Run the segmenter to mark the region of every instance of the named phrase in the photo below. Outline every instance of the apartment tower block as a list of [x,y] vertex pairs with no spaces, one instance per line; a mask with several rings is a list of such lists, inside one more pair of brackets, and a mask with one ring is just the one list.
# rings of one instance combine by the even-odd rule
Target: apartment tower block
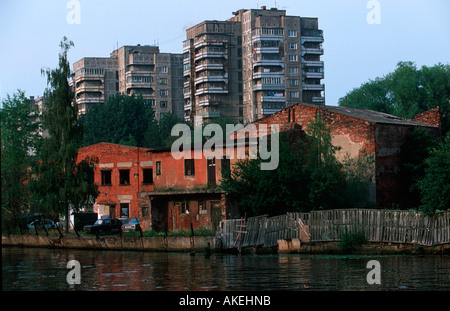
[[160,53],[158,46],[137,45],[135,46],[123,46],[113,51],[109,57],[86,57],[74,63],[73,68],[74,75],[72,83],[74,88],[76,100],[79,106],[79,113],[84,114],[90,105],[106,102],[110,96],[120,93],[130,95],[142,95],[144,101],[154,108],[156,119],[160,119],[164,114],[171,112],[180,117],[183,117],[183,93],[182,54]]
[[299,102],[321,104],[325,104],[324,95],[325,87],[321,80],[324,78],[324,65],[320,58],[322,54],[323,32],[318,27],[318,19],[295,16],[287,16],[285,10],[262,8],[260,9],[243,9],[233,13],[233,17],[225,21],[205,21],[186,30],[187,38],[183,43],[184,107],[185,120],[194,121],[195,116],[200,116],[207,120],[216,117],[229,117],[243,123],[252,122],[266,115],[274,113]]

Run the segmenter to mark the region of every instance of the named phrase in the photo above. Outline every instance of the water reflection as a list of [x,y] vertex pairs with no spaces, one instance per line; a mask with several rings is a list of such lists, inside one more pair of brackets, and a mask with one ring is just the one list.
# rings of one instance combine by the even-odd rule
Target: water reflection
[[[25,248],[2,248],[2,284],[4,290],[121,290],[138,291],[161,290],[187,290],[191,291],[238,290],[450,290],[450,258],[435,256],[418,257],[410,256],[336,256],[285,255],[249,256],[214,254],[210,256],[199,254],[191,257],[187,254],[114,251],[60,250]],[[68,260],[77,259],[81,265],[81,285],[69,285],[65,279],[69,271],[66,267]],[[365,265],[372,259],[378,260],[381,265],[381,285],[369,285],[366,280],[368,270]]]

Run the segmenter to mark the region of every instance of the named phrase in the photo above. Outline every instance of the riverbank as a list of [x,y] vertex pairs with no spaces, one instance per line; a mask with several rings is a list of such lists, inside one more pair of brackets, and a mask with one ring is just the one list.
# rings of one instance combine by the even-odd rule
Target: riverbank
[[2,246],[39,247],[55,248],[74,249],[126,250],[145,251],[161,251],[190,252],[194,251],[201,252],[215,248],[215,237],[211,236],[191,236],[193,237],[177,236],[147,237],[105,235],[98,238],[94,236],[77,236],[73,234],[68,234],[61,237],[57,236],[33,235],[12,235],[2,235]]
[[[92,236],[77,236],[73,234],[68,234],[61,237],[57,236],[33,235],[22,235],[13,234],[9,235],[2,235],[2,246],[36,247],[51,248],[78,249],[119,250],[148,251],[179,252],[220,252],[224,251],[217,245],[215,236],[169,236],[157,237],[119,236],[107,235],[98,237]],[[432,254],[439,255],[450,255],[450,244],[443,244],[431,246],[424,246],[413,244],[391,243],[375,243],[371,242],[362,244],[358,248],[349,250],[343,250],[339,249],[337,242],[315,242],[303,243],[299,239],[277,240],[277,246],[269,248],[255,247],[245,248],[240,251],[245,254],[278,253],[330,254],[397,254],[428,255]],[[228,252],[238,252],[232,249]]]

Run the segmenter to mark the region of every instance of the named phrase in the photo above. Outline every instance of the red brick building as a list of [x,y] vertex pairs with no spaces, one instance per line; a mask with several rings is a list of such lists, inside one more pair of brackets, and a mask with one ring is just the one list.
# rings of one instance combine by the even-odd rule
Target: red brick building
[[374,163],[368,175],[371,175],[368,190],[368,200],[378,207],[391,208],[393,203],[397,201],[400,187],[398,175],[399,171],[399,158],[401,147],[405,140],[406,134],[415,127],[421,127],[427,130],[432,137],[441,137],[439,108],[435,108],[418,115],[412,120],[408,120],[384,113],[363,109],[334,106],[321,106],[310,104],[300,103],[273,114],[265,117],[252,124],[280,124],[280,130],[290,124],[298,124],[307,132],[309,122],[319,114],[331,129],[333,146],[342,147],[337,153],[337,158],[342,160],[346,157],[356,158],[364,154],[374,157]]
[[190,230],[191,224],[194,229],[203,228],[212,228],[222,220],[226,218],[225,199],[224,193],[216,189],[220,182],[222,166],[229,168],[230,162],[206,158],[196,159],[177,160],[173,158],[169,149],[150,149],[125,146],[107,143],[100,143],[79,149],[78,158],[79,162],[87,156],[97,156],[99,161],[96,167],[95,178],[95,183],[99,185],[100,193],[93,209],[101,216],[108,215],[112,217],[139,217],[144,230],[152,229],[160,231]]
[[[82,160],[87,156],[97,156],[99,160],[95,175],[95,181],[99,186],[100,194],[97,199],[94,210],[99,216],[106,215],[113,217],[139,217],[144,230],[169,231],[205,228],[214,228],[220,221],[229,217],[230,210],[224,193],[218,190],[223,170],[229,170],[236,160],[208,158],[202,153],[199,159],[175,159],[172,155],[170,148],[162,149],[149,149],[125,146],[107,143],[99,143],[79,150],[78,159]],[[341,148],[336,157],[342,161],[345,157],[356,158],[364,154],[373,156],[374,161],[368,172],[370,179],[367,195],[368,200],[379,207],[391,207],[396,198],[398,186],[399,156],[401,146],[408,131],[417,126],[423,127],[434,137],[440,137],[439,111],[435,109],[417,116],[414,120],[407,120],[383,113],[363,109],[329,106],[321,106],[300,103],[254,122],[257,127],[262,124],[278,124],[281,132],[296,131],[303,135],[303,129],[307,131],[309,122],[319,113],[332,130],[333,144]],[[196,150],[202,151],[194,148],[190,152],[192,158]],[[248,143],[244,148],[248,151]]]

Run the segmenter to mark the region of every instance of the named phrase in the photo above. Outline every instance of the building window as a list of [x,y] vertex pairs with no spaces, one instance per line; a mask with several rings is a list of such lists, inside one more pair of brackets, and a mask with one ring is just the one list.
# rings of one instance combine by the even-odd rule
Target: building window
[[160,84],[167,85],[168,83],[168,79],[166,78],[160,78],[159,81]]
[[105,171],[101,171],[101,185],[104,186],[110,186],[111,184],[111,170],[103,170]]
[[297,31],[295,30],[289,30],[288,32],[288,36],[291,37],[297,37]]
[[122,185],[129,185],[130,183],[130,170],[126,169],[127,170],[119,170],[119,184]]
[[294,74],[298,73],[298,68],[296,67],[289,67],[289,73]]
[[201,214],[207,214],[206,202],[204,201],[198,201],[198,213]]
[[160,107],[163,108],[167,108],[167,101],[161,101],[160,103]]
[[153,184],[153,169],[151,168],[146,168],[142,170],[143,172],[143,184]]
[[222,158],[221,161],[221,170],[222,176],[231,174],[230,173],[231,167],[230,163],[230,159],[226,158]]
[[149,215],[149,206],[143,206],[142,209],[142,216],[144,217],[148,217]]
[[195,170],[194,159],[186,159],[184,160],[185,168],[185,176],[194,176],[195,174]]
[[180,214],[189,214],[189,205],[187,201],[182,201],[184,202],[180,202],[174,203],[179,206],[179,210]]
[[299,92],[297,91],[293,91],[291,92],[290,93],[290,97],[293,98],[299,98]]
[[161,174],[161,161],[156,161],[156,173],[155,171],[156,176],[160,176]]
[[298,55],[294,54],[293,55],[289,55],[289,61],[294,62],[298,61]]
[[129,215],[129,203],[120,203],[120,216],[123,217],[127,217],[128,219]]
[[160,67],[160,73],[168,73],[168,67],[167,66],[164,66]]
[[290,79],[290,86],[298,86],[298,79]]
[[297,49],[297,43],[295,43],[291,42],[290,44],[289,42],[289,49]]
[[160,96],[168,96],[168,90],[160,90]]

